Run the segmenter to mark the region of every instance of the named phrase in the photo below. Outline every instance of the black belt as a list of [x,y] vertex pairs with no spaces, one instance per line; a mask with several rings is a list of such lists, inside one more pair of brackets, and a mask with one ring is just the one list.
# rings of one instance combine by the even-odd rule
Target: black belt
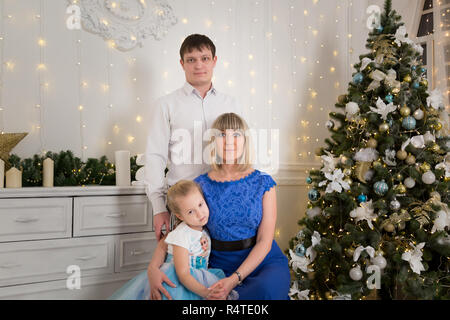
[[234,251],[246,249],[252,247],[256,244],[256,234],[254,237],[246,239],[234,241],[221,241],[213,239],[211,239],[212,248],[213,250],[222,251]]

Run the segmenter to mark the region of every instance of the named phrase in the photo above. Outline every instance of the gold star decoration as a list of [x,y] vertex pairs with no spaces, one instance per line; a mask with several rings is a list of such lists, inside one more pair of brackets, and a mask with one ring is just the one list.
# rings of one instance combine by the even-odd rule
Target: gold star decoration
[[11,151],[28,133],[2,133],[4,134],[0,134],[0,159],[2,159],[5,163],[5,171],[9,170],[11,166],[9,162],[9,154]]

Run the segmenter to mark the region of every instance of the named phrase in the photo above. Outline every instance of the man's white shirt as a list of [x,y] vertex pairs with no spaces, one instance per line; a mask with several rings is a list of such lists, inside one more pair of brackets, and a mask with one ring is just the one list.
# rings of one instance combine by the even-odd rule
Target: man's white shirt
[[[210,167],[205,160],[203,153],[209,142],[203,140],[205,134],[211,127],[215,119],[222,114],[233,112],[243,117],[243,110],[235,98],[219,92],[212,86],[203,99],[199,93],[193,86],[186,82],[183,87],[157,100],[150,112],[149,130],[145,156],[145,178],[146,192],[151,202],[153,209],[153,215],[166,211],[166,195],[168,187],[183,179],[191,180],[208,171]],[[165,179],[164,174],[166,166],[169,170]]]

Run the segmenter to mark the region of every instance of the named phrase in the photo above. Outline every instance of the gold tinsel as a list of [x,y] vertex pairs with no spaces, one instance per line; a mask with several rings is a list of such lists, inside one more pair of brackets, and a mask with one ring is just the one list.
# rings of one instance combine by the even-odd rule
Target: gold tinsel
[[2,159],[5,163],[5,171],[9,170],[11,168],[11,164],[9,162],[9,154],[14,147],[29,133],[2,133],[4,134],[0,134],[0,159]]

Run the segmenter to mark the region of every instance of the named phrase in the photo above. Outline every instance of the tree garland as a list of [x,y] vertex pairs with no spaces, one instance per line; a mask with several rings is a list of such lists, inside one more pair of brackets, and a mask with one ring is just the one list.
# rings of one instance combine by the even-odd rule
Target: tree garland
[[[51,158],[54,162],[54,186],[75,186],[98,185],[115,185],[115,167],[114,163],[109,162],[106,156],[102,156],[100,159],[88,158],[87,162],[82,162],[80,158],[74,156],[73,151],[67,150],[59,153],[47,152],[45,156],[35,155],[31,158],[22,159],[13,153],[8,160],[12,166],[22,171],[22,187],[37,187],[43,185],[43,161],[47,158]],[[130,158],[131,181],[135,180],[136,171],[142,166],[136,164],[137,155]]]

